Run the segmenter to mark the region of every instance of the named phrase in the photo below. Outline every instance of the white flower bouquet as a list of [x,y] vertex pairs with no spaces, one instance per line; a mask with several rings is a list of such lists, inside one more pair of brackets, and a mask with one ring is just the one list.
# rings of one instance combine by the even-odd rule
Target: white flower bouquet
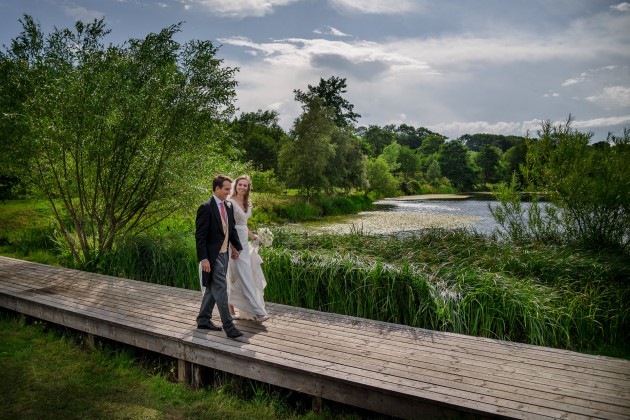
[[266,247],[270,247],[272,245],[274,236],[270,229],[264,228],[260,228],[257,232],[258,240],[261,245]]

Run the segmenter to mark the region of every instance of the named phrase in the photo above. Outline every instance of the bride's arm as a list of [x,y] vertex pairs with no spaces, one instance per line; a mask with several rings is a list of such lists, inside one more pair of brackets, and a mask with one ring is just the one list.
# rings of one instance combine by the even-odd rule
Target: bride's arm
[[250,231],[248,227],[248,237],[253,240],[259,239],[258,238],[258,236],[254,234],[251,230]]

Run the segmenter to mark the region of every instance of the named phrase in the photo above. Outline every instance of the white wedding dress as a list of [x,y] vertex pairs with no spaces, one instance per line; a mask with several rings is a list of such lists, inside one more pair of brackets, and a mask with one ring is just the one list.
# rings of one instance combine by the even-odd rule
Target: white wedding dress
[[233,208],[237,231],[243,248],[238,259],[230,259],[228,266],[227,278],[228,290],[228,302],[238,309],[240,318],[255,320],[257,316],[266,316],[267,312],[265,308],[264,295],[264,289],[267,284],[261,267],[262,260],[258,253],[259,241],[248,242],[248,231],[247,222],[252,214],[250,206],[246,212],[234,201],[230,200]]

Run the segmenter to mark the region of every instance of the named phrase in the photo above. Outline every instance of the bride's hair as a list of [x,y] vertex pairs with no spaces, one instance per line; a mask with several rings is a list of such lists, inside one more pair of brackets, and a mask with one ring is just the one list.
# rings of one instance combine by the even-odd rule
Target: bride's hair
[[233,184],[231,193],[231,197],[235,197],[238,196],[238,191],[237,193],[236,187],[241,180],[245,180],[248,182],[248,186],[247,190],[243,195],[242,200],[243,198],[243,204],[245,212],[249,209],[252,205],[249,199],[252,183],[251,178],[247,175],[242,175],[235,179]]

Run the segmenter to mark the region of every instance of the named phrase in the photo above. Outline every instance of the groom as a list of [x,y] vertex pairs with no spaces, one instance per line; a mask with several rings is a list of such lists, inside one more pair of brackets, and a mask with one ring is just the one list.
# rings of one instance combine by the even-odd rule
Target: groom
[[229,260],[228,253],[230,243],[233,247],[232,258],[238,258],[242,248],[235,226],[235,221],[231,203],[225,201],[231,189],[232,180],[228,176],[219,175],[213,179],[213,197],[200,206],[197,212],[196,223],[196,244],[197,256],[201,264],[202,274],[202,284],[205,289],[199,313],[196,320],[199,329],[220,331],[221,327],[214,325],[211,320],[213,308],[217,304],[224,331],[229,338],[236,338],[244,335],[234,325],[228,309],[228,301],[226,275]]

